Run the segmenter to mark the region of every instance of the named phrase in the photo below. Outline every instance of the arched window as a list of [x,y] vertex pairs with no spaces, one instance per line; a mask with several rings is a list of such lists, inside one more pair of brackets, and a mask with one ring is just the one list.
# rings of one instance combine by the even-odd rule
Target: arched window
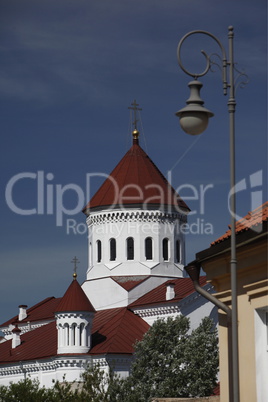
[[113,238],[111,238],[110,241],[110,261],[115,261],[116,259],[116,240]]
[[70,324],[66,323],[64,325],[64,331],[65,333],[64,336],[65,334],[64,338],[65,336],[64,342],[64,346],[69,346],[69,325]]
[[163,257],[164,261],[168,261],[169,259],[169,240],[168,238],[164,238],[163,241],[162,245],[163,247]]
[[151,237],[147,237],[145,240],[145,256],[147,260],[152,260],[153,257],[152,252],[152,239]]
[[79,333],[79,346],[82,346],[82,342],[83,340],[82,335],[84,328],[85,324],[83,323],[80,324]]
[[180,240],[176,240],[176,262],[180,263],[181,261],[181,244]]
[[101,241],[99,240],[97,240],[97,262],[101,262],[102,256],[102,252]]
[[127,260],[133,260],[134,258],[134,239],[132,237],[128,237],[130,238],[127,238]]
[[71,328],[72,330],[72,335],[71,346],[74,346],[76,343],[76,328],[77,324],[73,324]]

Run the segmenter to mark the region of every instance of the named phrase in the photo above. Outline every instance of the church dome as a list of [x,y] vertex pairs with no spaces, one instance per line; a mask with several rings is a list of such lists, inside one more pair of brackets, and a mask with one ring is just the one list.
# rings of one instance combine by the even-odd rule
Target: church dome
[[95,312],[95,310],[90,302],[88,298],[79,284],[76,279],[74,279],[68,288],[57,307],[56,313],[65,312],[77,312],[75,311],[84,312],[82,311],[89,312]]
[[84,207],[83,212],[87,215],[92,211],[113,208],[123,208],[127,207],[131,208],[154,209],[161,207],[171,206],[179,212],[186,213],[190,210],[184,201],[180,197],[154,163],[140,146],[137,138],[134,137],[133,145],[121,160],[101,186],[86,206]]

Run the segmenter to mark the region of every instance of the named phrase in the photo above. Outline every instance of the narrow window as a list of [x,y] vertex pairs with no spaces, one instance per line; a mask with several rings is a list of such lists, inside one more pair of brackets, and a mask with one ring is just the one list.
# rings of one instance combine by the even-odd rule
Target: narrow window
[[128,237],[130,238],[127,238],[127,260],[133,260],[134,258],[134,239],[132,237]]
[[97,240],[97,262],[101,262],[102,256],[101,241],[99,240]]
[[180,240],[176,240],[176,262],[180,263],[181,261],[181,245]]
[[169,257],[169,242],[168,238],[164,238],[163,241],[162,246],[163,244],[163,257],[164,261],[168,261]]
[[91,267],[93,265],[92,262],[92,244],[90,241],[89,246],[89,266]]
[[145,240],[145,256],[147,260],[152,260],[153,256],[152,258],[152,239],[151,237],[147,237]]
[[113,238],[111,238],[110,241],[110,261],[115,261],[116,259],[116,240]]
[[64,325],[65,331],[64,329],[65,333],[65,339],[64,346],[69,346],[69,326],[66,322]]
[[72,346],[76,345],[76,324],[73,324],[72,329],[73,335],[73,339]]
[[84,325],[86,324],[82,323],[80,324],[79,333],[79,346],[82,346],[82,334],[84,329]]

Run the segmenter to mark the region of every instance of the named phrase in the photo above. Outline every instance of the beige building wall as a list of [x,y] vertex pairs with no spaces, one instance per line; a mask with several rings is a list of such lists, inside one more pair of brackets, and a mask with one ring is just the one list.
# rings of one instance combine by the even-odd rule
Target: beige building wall
[[[267,376],[268,370],[267,317],[268,295],[267,266],[267,232],[255,233],[250,231],[237,236],[237,259],[238,331],[239,353],[240,402],[266,402],[268,398],[268,380]],[[207,275],[208,281],[212,282],[217,292],[216,297],[231,307],[230,258],[230,250],[227,243],[223,242],[211,247],[206,257],[206,251],[199,253],[199,258],[203,256],[202,267]],[[228,375],[229,370],[228,363],[228,334],[226,316],[223,312],[219,311],[219,334],[221,402],[229,402]]]

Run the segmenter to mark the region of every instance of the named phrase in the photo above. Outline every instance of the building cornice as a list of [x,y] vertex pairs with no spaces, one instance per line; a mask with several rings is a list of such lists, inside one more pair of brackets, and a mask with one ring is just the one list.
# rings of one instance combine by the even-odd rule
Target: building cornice
[[171,304],[155,306],[150,306],[142,308],[131,308],[131,309],[134,313],[134,314],[138,315],[142,318],[147,317],[164,316],[169,315],[178,314],[180,313],[180,309],[177,303],[175,304]]
[[43,360],[28,361],[24,361],[17,363],[12,363],[4,365],[0,367],[0,376],[15,375],[28,375],[32,373],[36,373],[42,371],[42,372],[49,371],[55,371],[59,368],[70,367],[75,367],[80,368],[85,366],[91,358],[91,356],[83,356],[83,358],[75,356],[69,357],[63,357],[61,358],[57,357],[53,357],[49,359]]
[[123,211],[122,210],[118,211],[110,211],[95,213],[90,214],[87,219],[87,226],[104,224],[108,223],[129,222],[135,222],[158,223],[167,224],[165,223],[174,224],[175,221],[187,222],[187,217],[185,214],[172,212],[171,213],[159,211],[141,210],[137,210],[131,211],[127,210]]
[[24,376],[28,376],[34,373],[43,372],[48,372],[71,368],[81,369],[85,369],[90,361],[95,365],[103,368],[108,367],[111,362],[115,362],[117,364],[128,367],[133,357],[134,356],[110,355],[101,355],[97,356],[87,355],[83,355],[83,357],[74,355],[75,356],[55,356],[48,359],[42,360],[24,361],[16,363],[1,365],[0,370],[0,377],[19,375]]
[[[23,324],[21,324],[18,322],[16,322],[16,323],[21,331],[21,335],[28,332],[36,329],[55,321],[55,319],[51,319],[49,320],[33,322],[28,321],[27,323],[23,322]],[[15,325],[11,324],[10,325],[6,327],[2,327],[1,330],[4,334],[7,339],[8,336],[8,338],[12,337],[12,331],[15,327]]]

